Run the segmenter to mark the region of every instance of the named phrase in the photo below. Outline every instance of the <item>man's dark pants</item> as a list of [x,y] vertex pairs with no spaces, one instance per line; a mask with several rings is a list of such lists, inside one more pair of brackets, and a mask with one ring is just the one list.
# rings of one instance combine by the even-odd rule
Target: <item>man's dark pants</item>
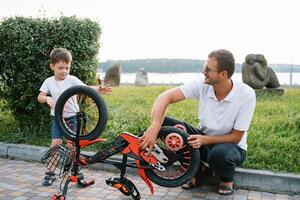
[[[242,149],[237,145],[232,143],[220,143],[222,144],[210,145],[205,145],[199,148],[200,152],[201,161],[205,162],[209,164],[210,168],[220,175],[221,180],[225,182],[232,182],[234,174],[235,167],[240,166],[246,158],[246,151]],[[190,135],[195,134],[200,134],[205,135],[199,129],[195,128],[187,123],[175,119],[170,117],[166,116],[163,123],[163,126],[174,126],[178,124],[185,126],[186,130]],[[202,176],[202,164],[199,168],[198,175],[197,173],[196,178],[200,179]]]

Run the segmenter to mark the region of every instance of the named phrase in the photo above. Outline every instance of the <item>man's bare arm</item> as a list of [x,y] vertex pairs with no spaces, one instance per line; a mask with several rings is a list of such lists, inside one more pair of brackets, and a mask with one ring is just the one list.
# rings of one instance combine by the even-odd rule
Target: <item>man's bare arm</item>
[[152,108],[151,117],[151,124],[139,141],[140,142],[140,146],[142,149],[149,148],[150,152],[152,151],[154,143],[156,139],[164,119],[164,118],[168,105],[174,103],[184,100],[185,98],[182,92],[179,88],[175,88],[167,91],[158,96],[155,101]]
[[188,137],[189,143],[189,144],[195,148],[199,148],[203,145],[207,145],[223,143],[229,143],[238,144],[242,138],[244,134],[244,131],[240,131],[238,130],[232,129],[232,131],[228,134],[214,136],[200,135],[192,135]]

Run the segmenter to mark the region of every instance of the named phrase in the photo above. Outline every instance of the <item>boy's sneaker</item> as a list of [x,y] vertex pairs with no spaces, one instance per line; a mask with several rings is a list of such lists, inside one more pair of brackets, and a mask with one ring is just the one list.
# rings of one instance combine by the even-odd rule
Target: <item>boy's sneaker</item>
[[78,175],[77,175],[79,180],[83,180],[84,178],[84,176],[82,172],[79,172]]
[[56,179],[55,174],[52,172],[45,172],[45,176],[46,175],[43,180],[42,182],[43,186],[48,186],[52,185],[53,181],[57,180]]

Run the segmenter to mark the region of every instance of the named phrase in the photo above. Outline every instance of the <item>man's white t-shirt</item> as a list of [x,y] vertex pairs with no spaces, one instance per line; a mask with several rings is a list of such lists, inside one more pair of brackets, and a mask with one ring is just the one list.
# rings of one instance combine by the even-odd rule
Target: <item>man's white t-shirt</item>
[[[43,83],[40,89],[41,92],[44,92],[51,95],[51,96],[55,101],[56,102],[61,94],[67,89],[73,86],[81,85],[85,85],[81,80],[74,76],[70,75],[69,75],[63,80],[55,80],[54,76],[47,78]],[[79,109],[78,108],[77,98],[74,96],[71,100],[66,103],[64,110],[64,117],[70,117],[74,116]],[[54,115],[54,111],[55,107],[50,109],[50,113],[53,117]]]
[[256,98],[254,90],[246,84],[239,82],[233,82],[233,87],[229,94],[224,99],[219,102],[216,97],[214,91],[213,86],[205,83],[203,79],[199,79],[183,85],[179,87],[186,99],[195,99],[199,100],[198,111],[198,115],[199,123],[198,127],[201,131],[207,135],[222,135],[230,133],[234,129],[241,131],[244,131],[244,135],[238,145],[241,149],[247,150],[247,131],[249,128],[253,115],[255,107],[256,102]]

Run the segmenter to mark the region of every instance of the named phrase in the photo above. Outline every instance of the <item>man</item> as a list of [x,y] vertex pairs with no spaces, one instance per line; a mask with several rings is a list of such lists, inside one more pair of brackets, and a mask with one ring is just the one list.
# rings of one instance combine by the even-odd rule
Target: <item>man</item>
[[[238,82],[233,82],[231,78],[235,69],[235,61],[232,53],[224,49],[220,49],[211,52],[208,56],[207,62],[204,67],[203,72],[205,76],[205,80],[197,80],[177,88],[171,89],[158,96],[153,106],[151,118],[152,123],[145,133],[140,139],[140,145],[142,149],[149,148],[150,152],[160,130],[161,126],[172,126],[176,125],[183,126],[190,135],[188,139],[189,144],[194,148],[199,148],[202,161],[208,163],[210,167],[220,175],[221,181],[218,188],[218,193],[222,195],[231,195],[233,192],[233,178],[235,167],[241,165],[245,159],[246,155],[247,145],[246,141],[247,137],[247,131],[250,125],[255,107],[256,101],[254,90],[245,84]],[[199,100],[198,112],[199,124],[197,129],[188,124],[169,117],[164,117],[168,105],[174,103],[190,98]],[[204,164],[199,167],[199,173],[186,184],[181,187],[184,189],[189,189],[198,185],[201,178],[201,173],[205,168]]]

